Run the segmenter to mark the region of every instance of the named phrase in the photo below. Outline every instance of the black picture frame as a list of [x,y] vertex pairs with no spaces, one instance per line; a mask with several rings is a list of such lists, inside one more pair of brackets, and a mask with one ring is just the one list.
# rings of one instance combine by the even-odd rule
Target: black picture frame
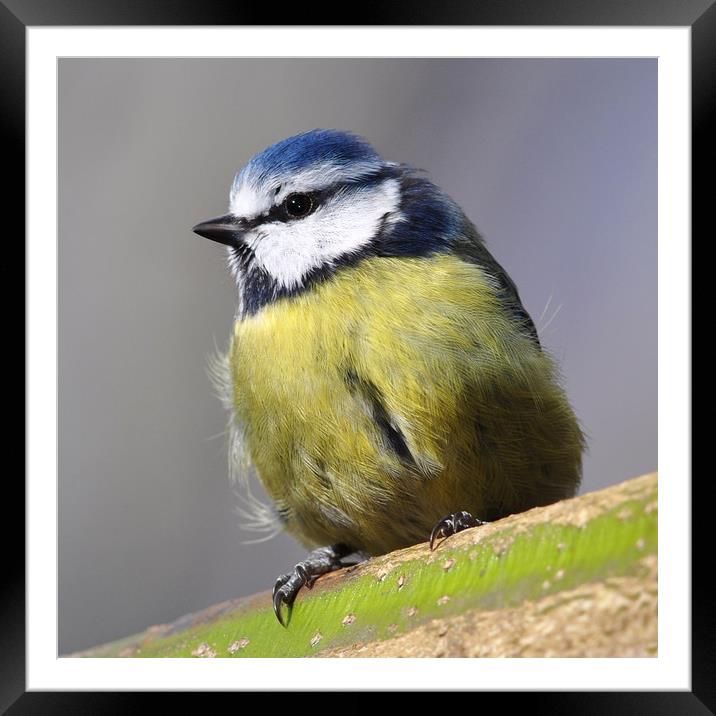
[[[689,26],[692,34],[692,198],[693,226],[706,236],[713,190],[706,174],[714,159],[707,146],[709,118],[713,115],[716,93],[716,11],[713,0],[604,0],[588,3],[571,0],[480,0],[439,3],[404,1],[360,6],[360,17],[351,15],[361,25],[436,25]],[[0,72],[5,180],[3,218],[12,222],[5,235],[8,249],[21,247],[13,237],[24,235],[25,175],[25,31],[28,26],[135,25],[273,25],[277,8],[261,3],[242,3],[205,0],[201,3],[178,0],[94,0],[0,0]],[[692,482],[693,547],[691,691],[678,692],[514,693],[497,695],[504,710],[506,697],[510,698],[509,707],[569,714],[637,713],[660,714],[695,714],[716,713],[716,624],[709,594],[706,551],[710,545],[705,512],[709,507],[703,480]],[[24,486],[14,470],[7,469],[4,484],[5,530],[0,617],[0,710],[11,714],[48,713],[126,713],[136,706],[137,695],[127,692],[25,692],[25,566],[21,540],[25,498]],[[339,13],[301,4],[281,10],[281,25],[339,25],[345,8],[334,6]],[[6,345],[14,350],[19,341],[11,323],[25,321],[14,301],[5,300]],[[473,695],[475,708],[484,709],[491,694]],[[15,262],[5,261],[5,286],[9,286],[11,272],[17,271]],[[155,697],[145,693],[139,697],[152,705]],[[273,699],[266,709],[281,707]],[[184,708],[191,695],[183,694]],[[7,439],[8,448],[18,443]],[[24,266],[24,252],[19,261]]]

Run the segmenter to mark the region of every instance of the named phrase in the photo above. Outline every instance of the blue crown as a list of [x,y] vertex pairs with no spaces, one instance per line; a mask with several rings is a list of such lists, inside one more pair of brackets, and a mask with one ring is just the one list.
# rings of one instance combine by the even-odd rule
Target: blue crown
[[331,164],[337,167],[346,167],[359,163],[378,170],[385,162],[367,141],[349,132],[329,129],[315,129],[280,141],[252,157],[236,178],[237,183],[247,179],[261,183],[271,176],[282,176],[294,173],[318,164]]

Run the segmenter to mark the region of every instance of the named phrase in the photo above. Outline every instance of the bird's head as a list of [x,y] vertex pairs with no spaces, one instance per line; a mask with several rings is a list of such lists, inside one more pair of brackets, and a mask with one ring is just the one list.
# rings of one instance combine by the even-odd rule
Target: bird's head
[[226,244],[229,248],[229,263],[239,287],[242,313],[252,314],[268,303],[300,292],[345,266],[354,264],[367,256],[427,255],[445,245],[465,221],[463,214],[447,195],[406,166],[384,160],[366,141],[352,134],[336,130],[314,130],[278,142],[253,157],[235,177],[230,192],[229,213],[199,224],[192,229],[199,235]]

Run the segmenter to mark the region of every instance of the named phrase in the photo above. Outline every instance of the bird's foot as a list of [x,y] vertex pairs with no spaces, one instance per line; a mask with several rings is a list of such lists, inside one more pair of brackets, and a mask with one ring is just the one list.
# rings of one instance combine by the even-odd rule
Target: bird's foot
[[452,535],[469,528],[478,526],[489,523],[473,517],[468,511],[461,511],[444,516],[435,526],[430,535],[429,545],[431,552],[434,548],[436,539],[441,537],[446,538]]
[[354,551],[342,543],[330,546],[318,548],[309,553],[305,559],[297,564],[292,572],[283,575],[278,578],[273,589],[273,608],[279,623],[286,627],[281,610],[283,603],[287,606],[290,614],[291,607],[301,587],[305,586],[310,590],[318,577],[346,566],[341,559]]

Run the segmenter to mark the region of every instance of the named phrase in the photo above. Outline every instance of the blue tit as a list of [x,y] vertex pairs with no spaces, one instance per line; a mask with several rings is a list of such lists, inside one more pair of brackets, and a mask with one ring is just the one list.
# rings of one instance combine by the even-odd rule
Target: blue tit
[[282,603],[290,607],[301,587],[343,564],[349,554],[377,555],[456,531],[574,495],[580,483],[584,436],[558,378],[555,363],[543,348],[513,281],[490,253],[472,222],[446,193],[411,166],[384,160],[367,141],[343,130],[314,130],[280,141],[251,158],[230,186],[229,213],[194,226],[195,233],[228,246],[228,263],[238,291],[238,308],[229,349],[218,364],[231,415],[233,466],[243,475],[255,471],[273,502],[271,509],[258,503],[253,523],[288,531],[308,547],[318,547],[274,586],[274,609],[283,624]]

